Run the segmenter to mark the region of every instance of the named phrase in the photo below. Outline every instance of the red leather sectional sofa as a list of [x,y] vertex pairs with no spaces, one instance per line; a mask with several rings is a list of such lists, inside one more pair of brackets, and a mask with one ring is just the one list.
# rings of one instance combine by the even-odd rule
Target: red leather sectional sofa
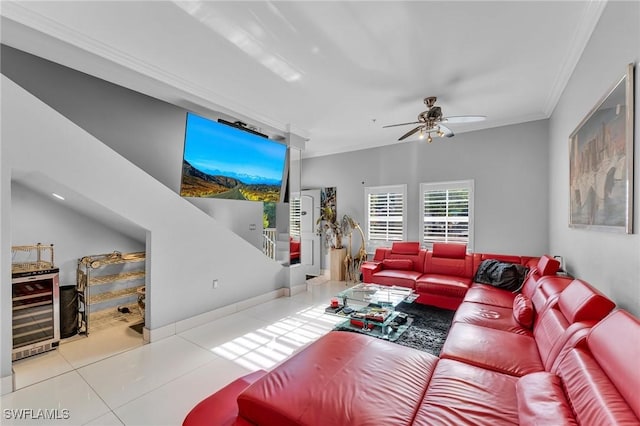
[[203,425],[430,425],[640,425],[640,368],[640,321],[624,310],[617,309],[611,300],[583,280],[547,274],[550,257],[542,256],[528,275],[521,292],[516,294],[484,284],[471,283],[455,315],[451,329],[439,357],[365,335],[338,331],[332,331],[269,372],[258,371],[237,380],[199,403],[185,418],[184,426]]
[[[495,254],[467,253],[465,244],[434,243],[432,250],[421,249],[419,242],[394,242],[391,248],[377,248],[372,261],[364,262],[362,266],[363,282],[406,287],[414,289],[419,295],[417,302],[447,309],[455,310],[463,300],[467,291],[472,285],[474,276],[481,262],[490,259],[517,264],[532,268],[537,266],[539,258],[534,257]],[[546,259],[544,272],[548,275],[556,274],[560,263],[550,257]]]

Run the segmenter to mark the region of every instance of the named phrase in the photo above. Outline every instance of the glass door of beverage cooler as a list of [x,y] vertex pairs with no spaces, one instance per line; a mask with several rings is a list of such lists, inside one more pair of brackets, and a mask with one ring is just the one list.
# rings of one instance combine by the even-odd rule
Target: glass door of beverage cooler
[[12,289],[12,300],[13,320],[12,324],[13,340],[13,360],[18,359],[56,348],[60,339],[59,330],[59,287],[58,276],[57,272],[40,273],[24,276],[24,274],[14,274]]

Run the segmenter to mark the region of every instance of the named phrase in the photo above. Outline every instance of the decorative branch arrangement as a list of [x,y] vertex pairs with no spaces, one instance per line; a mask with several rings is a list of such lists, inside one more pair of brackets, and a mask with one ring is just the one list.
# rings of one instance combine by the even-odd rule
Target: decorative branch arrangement
[[[359,282],[359,275],[360,267],[367,258],[367,255],[365,247],[365,238],[361,226],[348,215],[344,215],[342,220],[345,230],[344,234],[348,234],[349,242],[347,254],[344,261],[346,270],[346,281]],[[361,245],[355,257],[352,257],[352,236],[354,228],[359,231],[361,238]]]
[[[346,256],[344,260],[347,282],[359,282],[359,273],[361,264],[367,259],[367,255],[365,247],[365,237],[362,229],[358,223],[348,215],[344,215],[341,220],[338,220],[335,211],[329,207],[324,207],[321,211],[321,215],[317,222],[317,234],[324,237],[325,241],[325,246],[337,249],[343,248],[343,237],[347,236],[349,241]],[[352,235],[354,230],[358,230],[361,238],[360,248],[354,258],[352,254]]]
[[325,237],[325,246],[339,249],[343,247],[344,221],[338,222],[336,213],[330,206],[326,206],[321,209],[321,214],[317,221],[317,235]]

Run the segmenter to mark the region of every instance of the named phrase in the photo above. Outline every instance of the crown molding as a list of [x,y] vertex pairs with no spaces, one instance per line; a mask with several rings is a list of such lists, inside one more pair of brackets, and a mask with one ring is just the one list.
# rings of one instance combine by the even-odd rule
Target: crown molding
[[608,0],[590,0],[586,6],[578,25],[575,30],[567,50],[567,55],[564,60],[556,77],[554,83],[545,103],[544,112],[547,118],[551,116],[574,70],[577,65],[600,18],[606,6]]
[[287,131],[288,124],[278,121],[234,100],[224,96],[206,87],[202,86],[124,52],[41,14],[28,7],[30,2],[10,0],[2,0],[0,14],[4,17],[24,26],[72,46],[83,51],[118,65],[180,92],[190,101],[211,109],[233,116],[242,116],[283,132]]

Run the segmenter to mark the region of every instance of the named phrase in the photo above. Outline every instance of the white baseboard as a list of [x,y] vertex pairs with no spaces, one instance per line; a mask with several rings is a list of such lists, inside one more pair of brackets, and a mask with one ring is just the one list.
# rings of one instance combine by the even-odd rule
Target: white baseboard
[[143,329],[143,341],[146,343],[155,342],[166,338],[176,334],[176,323],[172,323],[165,326],[159,327],[158,328],[150,329],[145,326]]
[[0,395],[4,395],[13,392],[14,386],[14,379],[13,374],[8,376],[2,377],[0,379]]
[[286,295],[289,296],[294,296],[301,293],[307,292],[307,283],[306,283],[298,285],[294,286],[293,285],[290,289],[286,289],[288,294]]
[[186,330],[196,327],[205,323],[210,322],[237,312],[236,304],[232,304],[203,313],[180,321],[176,323],[176,333],[180,333]]
[[[146,326],[143,330],[143,339],[145,343],[155,342],[190,329],[238,312],[263,303],[285,296],[285,292],[290,290],[282,288],[252,298],[219,308],[182,320],[161,327],[149,329]],[[306,285],[303,285],[303,290],[306,291]]]
[[285,296],[285,289],[281,288],[262,295],[256,296],[247,300],[236,303],[237,311],[241,311],[260,304]]

